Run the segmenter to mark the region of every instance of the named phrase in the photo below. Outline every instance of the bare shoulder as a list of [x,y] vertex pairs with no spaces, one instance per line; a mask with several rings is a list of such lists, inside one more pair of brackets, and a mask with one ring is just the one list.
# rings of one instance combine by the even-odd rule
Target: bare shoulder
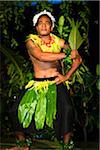
[[40,49],[36,43],[30,39],[26,41],[26,47],[28,51],[32,51],[36,49],[37,50],[38,49],[39,50]]
[[70,47],[69,45],[64,39],[60,39],[60,47],[66,49]]
[[65,40],[64,39],[60,39],[59,43],[61,48],[64,48],[65,42]]
[[27,48],[32,47],[36,46],[35,45],[34,42],[30,39],[26,41],[26,46]]
[[35,42],[30,39],[28,41],[27,39],[26,46],[27,49],[29,54],[34,57],[38,59],[40,59],[41,53],[42,53],[40,48]]

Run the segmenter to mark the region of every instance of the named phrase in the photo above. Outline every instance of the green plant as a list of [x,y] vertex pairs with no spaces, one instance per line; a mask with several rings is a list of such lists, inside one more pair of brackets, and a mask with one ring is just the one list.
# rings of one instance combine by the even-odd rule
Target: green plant
[[30,80],[31,80],[33,75],[32,74],[30,71],[31,67],[30,69],[29,65],[30,67],[30,63],[25,60],[23,56],[20,56],[18,52],[17,51],[16,55],[9,49],[3,46],[2,45],[0,50],[2,54],[3,54],[5,59],[6,59],[5,64],[7,67],[5,68],[7,72],[8,80],[9,87],[8,96],[10,97],[15,93],[16,95],[16,91],[17,93],[19,89],[22,89],[25,84]]
[[[70,90],[71,98],[74,108],[77,117],[77,121],[82,124],[84,136],[84,140],[87,141],[87,130],[88,126],[92,128],[93,126],[93,116],[89,114],[88,110],[89,104],[93,97],[94,93],[92,90],[93,90],[93,86],[95,85],[96,81],[96,76],[95,79],[91,73],[90,74],[89,68],[85,65],[85,61],[83,60],[82,64],[81,64],[68,81],[66,81],[66,85],[69,90]],[[77,20],[76,25],[74,19],[69,19],[71,18],[67,17],[70,23],[70,26],[73,28],[68,27],[70,28],[70,32],[68,37],[67,38],[71,48],[69,48],[66,50],[63,51],[66,53],[66,58],[63,59],[65,69],[61,70],[63,71],[63,74],[67,73],[69,69],[70,69],[72,64],[72,59],[71,61],[70,56],[71,50],[81,50],[81,44],[85,43],[84,44],[85,47],[87,45],[88,37],[86,36],[84,36],[85,39],[82,38],[80,34],[79,29],[81,30],[81,25],[83,28],[82,21],[78,22]],[[67,26],[63,23],[67,21],[64,20],[64,16],[62,16],[59,18],[58,25],[58,31],[60,35],[61,38],[65,38],[65,40],[66,40],[64,32],[65,26]],[[76,100],[79,99],[79,102],[77,103],[82,103],[81,112],[82,110],[81,115],[85,116],[83,120],[81,120],[79,114],[78,116],[78,111],[77,109],[81,106],[76,105]],[[85,52],[85,48],[83,46],[83,48]],[[83,33],[83,34],[84,35],[86,33]],[[83,31],[85,32],[86,30]]]
[[[59,25],[57,25],[57,21],[55,24],[54,33],[68,41],[69,35],[72,27],[69,21],[73,19],[80,24],[79,29],[80,34],[84,40],[84,41],[78,50],[83,55],[89,55],[88,47],[89,49],[89,41],[88,37],[89,29],[89,22],[90,18],[92,18],[94,14],[91,14],[91,3],[87,1],[64,1],[59,5],[54,5],[54,6],[46,1],[37,1],[36,7],[30,6],[32,1],[2,1],[0,3],[1,7],[0,11],[1,33],[1,38],[0,36],[1,44],[1,50],[0,50],[2,58],[1,73],[0,72],[1,77],[0,80],[1,84],[0,91],[1,97],[2,95],[3,102],[10,103],[14,100],[14,96],[20,96],[19,90],[22,90],[25,84],[32,78],[34,73],[30,61],[26,58],[25,48],[22,47],[22,43],[24,43],[25,36],[31,32],[34,34],[33,28],[31,28],[32,24],[32,18],[34,14],[40,11],[45,9],[52,12],[57,19],[62,16],[63,21],[59,21]],[[95,86],[96,80],[90,72],[88,67],[86,65],[86,59],[84,56],[83,58],[84,65],[79,67],[80,73],[76,72],[76,77],[73,78],[73,82],[74,84],[70,86],[70,95],[73,105],[78,124],[78,125],[82,124],[81,125],[84,131],[84,136],[88,128],[92,132],[95,124],[98,124],[97,110],[98,104],[96,88]],[[27,25],[27,17],[30,21]],[[29,31],[26,29],[30,28]],[[69,52],[70,55],[70,49]],[[83,83],[84,80],[84,85]],[[5,108],[6,110],[6,105]]]

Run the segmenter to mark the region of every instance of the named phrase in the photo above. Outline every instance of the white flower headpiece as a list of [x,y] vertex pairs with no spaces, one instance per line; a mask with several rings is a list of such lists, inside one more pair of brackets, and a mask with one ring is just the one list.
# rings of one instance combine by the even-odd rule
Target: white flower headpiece
[[45,14],[49,16],[51,18],[52,22],[52,27],[54,27],[55,18],[51,15],[51,13],[46,11],[46,10],[43,11],[37,14],[33,17],[33,26],[35,26],[38,20],[38,19],[41,15],[45,15]]

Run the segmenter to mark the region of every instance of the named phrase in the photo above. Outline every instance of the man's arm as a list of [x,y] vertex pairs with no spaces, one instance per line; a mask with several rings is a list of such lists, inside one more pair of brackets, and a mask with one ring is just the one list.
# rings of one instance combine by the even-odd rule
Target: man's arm
[[65,76],[67,81],[75,71],[79,66],[82,62],[82,59],[80,55],[76,55],[76,58],[73,59],[73,62],[71,68],[67,73]]
[[[70,58],[71,58],[73,62],[70,70],[67,72],[65,76],[64,76],[60,74],[58,76],[56,79],[56,80],[58,84],[67,80],[68,80],[75,71],[79,66],[82,62],[82,59],[77,50],[72,50],[71,53]],[[63,40],[62,47],[62,48],[66,48],[69,47],[67,43],[67,46]]]
[[66,53],[56,53],[46,52],[42,52],[40,47],[34,44],[35,43],[31,40],[28,40],[26,43],[27,50],[28,50],[31,55],[41,61],[54,61],[62,59],[67,56],[64,54]]
[[[73,62],[70,70],[69,70],[65,76],[67,81],[79,66],[82,62],[82,59],[77,50],[72,50],[70,55],[70,59],[71,58]],[[70,46],[68,44],[64,44],[64,48],[65,47],[69,48]]]

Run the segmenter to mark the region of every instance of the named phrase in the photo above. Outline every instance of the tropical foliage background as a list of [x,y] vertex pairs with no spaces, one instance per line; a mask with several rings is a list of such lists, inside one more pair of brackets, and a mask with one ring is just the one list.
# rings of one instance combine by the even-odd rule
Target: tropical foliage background
[[[31,62],[30,62],[24,42],[27,35],[31,33],[35,34],[36,32],[34,28],[33,29],[32,19],[35,14],[45,9],[52,12],[56,19],[56,25],[54,29],[53,33],[64,39],[68,41],[69,36],[71,29],[71,21],[73,20],[79,23],[79,31],[84,41],[78,50],[83,59],[85,69],[81,70],[81,74],[77,74],[77,79],[75,83],[71,87],[69,91],[73,106],[75,114],[74,130],[75,134],[76,140],[84,139],[85,141],[98,139],[99,119],[99,97],[98,93],[100,88],[99,83],[100,69],[98,59],[99,54],[98,49],[98,20],[99,22],[98,16],[98,12],[99,2],[97,1],[91,2],[93,1],[71,1],[57,0],[35,1],[21,1],[0,1],[1,8],[0,11],[0,20],[1,24],[0,26],[1,30],[0,37],[1,42],[0,51],[1,64],[0,69],[0,77],[1,75],[0,82],[0,97],[1,95],[0,104],[0,122],[1,126],[0,131],[3,136],[7,137],[12,133],[12,129],[11,124],[9,118],[8,111],[12,105],[18,98],[20,96],[20,92],[24,89],[25,84],[32,78],[34,74]],[[46,136],[52,139],[54,135],[51,131],[46,134]],[[64,18],[64,22],[65,23],[61,24],[61,16],[65,17]]]

